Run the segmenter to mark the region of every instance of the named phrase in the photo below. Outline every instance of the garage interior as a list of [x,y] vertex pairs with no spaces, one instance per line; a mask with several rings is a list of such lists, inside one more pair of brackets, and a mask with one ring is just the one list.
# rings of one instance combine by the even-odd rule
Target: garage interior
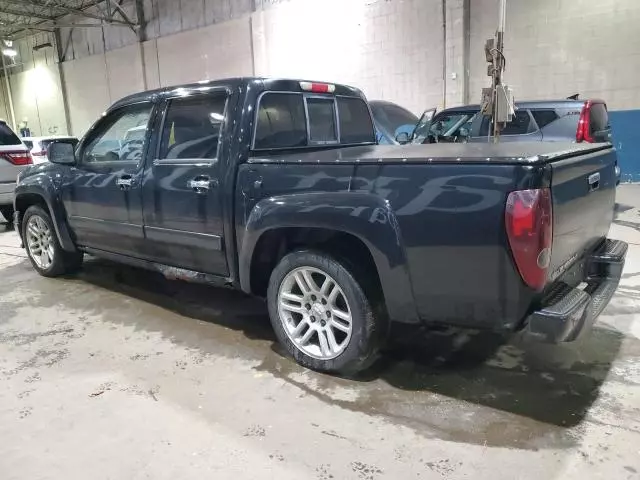
[[[387,354],[363,379],[341,379],[303,369],[278,351],[263,302],[230,291],[166,280],[151,273],[95,259],[79,275],[57,280],[36,277],[14,231],[0,223],[0,439],[0,476],[4,479],[164,478],[343,479],[581,478],[640,479],[640,195],[640,135],[640,3],[636,0],[508,0],[505,37],[506,79],[518,99],[600,98],[606,101],[622,176],[610,236],[630,243],[621,287],[587,340],[561,347],[533,346],[519,340],[460,348],[457,335],[441,333],[400,334]],[[419,116],[424,110],[479,103],[482,89],[490,85],[483,46],[496,30],[499,0],[0,0],[0,39],[3,43],[0,85],[0,115],[16,132],[27,126],[32,136],[73,135],[80,138],[112,103],[131,93],[179,84],[241,76],[304,78],[357,86],[371,100],[393,101]]]

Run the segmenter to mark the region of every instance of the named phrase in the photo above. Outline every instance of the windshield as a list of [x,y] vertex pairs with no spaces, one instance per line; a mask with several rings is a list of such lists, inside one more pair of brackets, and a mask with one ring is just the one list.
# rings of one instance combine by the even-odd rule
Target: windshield
[[405,109],[397,105],[389,103],[384,103],[374,102],[370,104],[373,115],[377,123],[389,134],[395,138],[398,133],[405,132],[410,134],[418,120],[417,116]]

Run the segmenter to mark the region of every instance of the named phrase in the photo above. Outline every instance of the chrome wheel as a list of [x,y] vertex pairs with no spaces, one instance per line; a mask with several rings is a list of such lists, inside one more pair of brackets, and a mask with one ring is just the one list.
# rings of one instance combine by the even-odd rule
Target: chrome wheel
[[46,270],[50,267],[54,260],[54,247],[51,230],[45,221],[39,215],[32,215],[28,220],[26,230],[26,241],[30,256],[40,269]]
[[315,359],[328,360],[336,357],[344,351],[349,343],[352,333],[352,316],[346,296],[336,281],[326,273],[319,269],[311,267],[300,267],[288,273],[281,283],[278,293],[278,316],[288,337],[299,350]]

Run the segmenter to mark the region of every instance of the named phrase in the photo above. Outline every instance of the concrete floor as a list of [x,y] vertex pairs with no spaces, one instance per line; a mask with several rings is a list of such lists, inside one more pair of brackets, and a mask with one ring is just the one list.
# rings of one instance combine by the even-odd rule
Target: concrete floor
[[401,334],[384,357],[367,376],[352,381],[306,371],[278,352],[263,303],[229,291],[165,280],[151,273],[91,259],[77,277],[45,280],[33,271],[14,232],[0,230],[0,479],[246,479],[528,479],[602,478],[606,480],[640,478],[640,212],[640,186],[621,186],[617,216],[610,235],[631,242],[624,278],[616,296],[586,340],[561,347],[528,344],[516,339],[505,345],[479,335],[461,349],[452,335]]

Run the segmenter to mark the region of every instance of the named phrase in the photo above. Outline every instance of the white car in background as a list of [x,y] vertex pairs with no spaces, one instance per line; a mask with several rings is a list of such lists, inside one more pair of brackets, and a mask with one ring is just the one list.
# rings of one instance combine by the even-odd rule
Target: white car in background
[[73,140],[77,144],[78,140],[76,137],[70,136],[43,136],[39,137],[22,137],[21,140],[30,151],[32,157],[35,164],[47,162],[48,161],[47,154],[47,148],[53,141],[62,139],[69,140]]
[[0,223],[13,222],[13,201],[17,175],[23,170],[33,163],[29,150],[20,140],[5,121],[0,120]]

